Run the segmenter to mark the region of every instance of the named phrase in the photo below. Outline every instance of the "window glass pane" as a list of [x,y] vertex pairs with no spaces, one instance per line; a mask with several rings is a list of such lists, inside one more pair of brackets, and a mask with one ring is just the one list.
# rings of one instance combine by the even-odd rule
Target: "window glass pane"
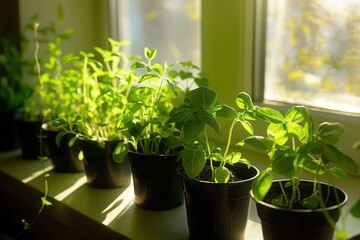
[[268,2],[265,83],[265,90],[264,99],[269,100],[301,104],[334,110],[356,113],[360,113],[360,1],[356,0],[277,0]]
[[120,37],[124,40],[130,40],[132,44],[131,50],[132,54],[143,54],[144,47],[153,48],[158,48],[157,61],[166,61],[169,63],[174,63],[177,61],[185,61],[192,60],[195,64],[199,65],[200,61],[200,0],[121,0]]

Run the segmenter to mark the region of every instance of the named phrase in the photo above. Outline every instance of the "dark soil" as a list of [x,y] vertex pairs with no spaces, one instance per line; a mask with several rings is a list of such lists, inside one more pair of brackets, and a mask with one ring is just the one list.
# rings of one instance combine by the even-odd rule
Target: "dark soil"
[[[212,182],[212,174],[211,167],[207,165],[203,170],[199,176],[199,180],[205,181]],[[230,178],[228,182],[234,182],[242,180],[241,178],[236,175],[236,173],[229,169],[230,173]],[[216,167],[215,168],[216,170]]]

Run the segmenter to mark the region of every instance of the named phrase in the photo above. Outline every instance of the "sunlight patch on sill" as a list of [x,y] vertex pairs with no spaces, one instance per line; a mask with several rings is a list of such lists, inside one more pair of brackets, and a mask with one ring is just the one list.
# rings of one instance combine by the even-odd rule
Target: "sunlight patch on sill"
[[132,182],[131,180],[131,184],[105,209],[101,213],[106,213],[106,217],[105,218],[102,222],[102,224],[107,225],[108,225],[118,217],[120,217],[134,204],[133,200],[134,198],[134,194]]
[[56,200],[61,201],[71,194],[77,189],[86,183],[87,180],[85,175],[78,180],[70,187],[58,194],[54,197]]
[[51,171],[53,168],[53,166],[52,165],[45,167],[46,168],[40,170],[33,173],[28,177],[23,179],[22,181],[23,183],[27,183],[42,175],[47,172]]

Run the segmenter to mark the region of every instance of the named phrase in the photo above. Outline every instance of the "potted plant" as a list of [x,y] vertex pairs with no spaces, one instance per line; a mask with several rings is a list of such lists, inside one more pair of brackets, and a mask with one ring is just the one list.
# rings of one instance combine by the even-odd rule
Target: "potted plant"
[[9,36],[0,39],[0,41],[3,51],[0,55],[0,122],[1,132],[2,132],[0,140],[0,151],[6,151],[13,150],[19,147],[19,142],[17,134],[17,131],[14,119],[17,111],[23,106],[25,98],[27,97],[30,91],[30,87],[26,83],[23,78],[23,74],[22,73],[23,69],[29,65],[29,63],[23,59],[22,53],[19,48],[15,43],[14,39]]
[[193,72],[200,69],[189,61],[180,63],[180,70],[169,70],[174,65],[168,65],[165,61],[164,65],[154,62],[157,53],[157,49],[144,48],[144,54],[146,61],[137,61],[130,66],[139,74],[137,85],[131,92],[129,96],[129,109],[133,117],[128,119],[125,123],[126,127],[126,141],[120,144],[117,149],[120,151],[128,151],[129,160],[132,168],[132,172],[136,206],[144,209],[157,211],[160,210],[168,210],[174,208],[183,204],[183,195],[179,180],[176,174],[176,169],[178,165],[178,151],[181,146],[171,147],[180,137],[173,123],[169,123],[170,114],[175,105],[176,100],[183,96],[188,90],[192,86],[205,80],[199,75],[197,75]]
[[[174,110],[170,122],[174,122],[184,135],[183,140],[184,149],[180,152],[181,164],[177,171],[181,179],[185,197],[187,217],[190,239],[244,239],[246,223],[247,224],[250,199],[249,192],[253,181],[259,172],[249,161],[242,157],[240,152],[231,150],[232,138],[236,125],[241,125],[249,134],[253,134],[253,129],[250,120],[254,119],[252,102],[250,96],[243,92],[238,94],[235,100],[240,112],[227,105],[218,103],[216,92],[203,86],[190,91],[183,104]],[[224,151],[209,141],[208,134],[208,127],[212,128],[215,132],[219,132],[220,126],[218,117],[222,117],[231,121]],[[203,133],[204,140],[198,137]]]
[[311,114],[305,106],[294,106],[283,115],[277,110],[265,107],[257,110],[257,116],[269,123],[267,130],[267,136],[250,136],[243,141],[242,145],[251,147],[265,151],[269,157],[269,165],[257,178],[253,184],[251,195],[256,202],[258,214],[261,219],[264,239],[332,239],[334,230],[338,230],[336,224],[340,214],[341,208],[347,201],[347,194],[340,189],[335,187],[333,183],[334,178],[345,180],[347,176],[346,171],[355,173],[357,169],[356,163],[336,146],[345,128],[341,123],[322,122],[315,130]]
[[[33,67],[34,71],[29,74],[33,81],[30,86],[31,90],[29,94],[25,99],[24,104],[23,111],[16,116],[17,124],[22,151],[23,158],[37,159],[39,155],[44,156],[49,155],[42,131],[42,124],[55,116],[55,111],[59,112],[60,103],[64,103],[58,98],[63,96],[57,88],[62,89],[62,85],[58,85],[58,80],[63,68],[61,63],[62,57],[62,52],[60,48],[60,44],[63,40],[68,38],[72,32],[72,29],[66,29],[59,33],[52,22],[46,26],[41,26],[38,21],[38,16],[32,16],[31,23],[27,24],[26,28],[34,33],[33,39],[34,43],[34,56]],[[47,60],[40,53],[43,45],[47,46],[45,53],[48,58]],[[59,20],[62,20],[62,9],[60,5],[58,9]],[[55,101],[58,104],[55,106]]]
[[101,58],[102,62],[96,61],[94,53],[89,53],[81,52],[82,62],[80,68],[83,70],[81,74],[82,78],[78,80],[81,99],[77,105],[78,113],[77,117],[60,116],[54,121],[55,126],[61,128],[62,132],[58,136],[58,140],[70,133],[72,137],[68,143],[71,147],[74,143],[78,142],[83,155],[88,185],[99,188],[106,188],[123,187],[130,184],[131,174],[130,166],[127,159],[125,158],[126,154],[114,153],[114,149],[118,143],[124,140],[123,130],[126,119],[130,117],[128,109],[128,96],[132,87],[136,81],[136,75],[128,67],[129,63],[132,58],[127,57],[122,48],[130,43],[122,42],[109,39],[111,49],[108,50],[97,47],[95,49]]

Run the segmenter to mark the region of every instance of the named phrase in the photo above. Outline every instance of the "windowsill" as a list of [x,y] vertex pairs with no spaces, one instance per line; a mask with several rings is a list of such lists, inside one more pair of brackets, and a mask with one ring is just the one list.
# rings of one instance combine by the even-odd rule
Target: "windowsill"
[[[48,161],[44,167],[49,172],[48,183],[49,189],[48,194],[58,203],[67,206],[83,215],[90,221],[100,228],[108,228],[116,233],[119,233],[119,239],[123,236],[133,239],[174,239],[183,240],[188,239],[188,233],[186,217],[185,204],[170,211],[148,211],[135,207],[133,200],[133,186],[131,185],[126,188],[106,189],[100,189],[92,188],[86,185],[85,173],[58,173],[51,171],[51,166]],[[40,161],[21,159],[19,150],[0,154],[0,171],[9,175],[18,181],[26,182],[26,186],[32,187],[41,192],[44,190],[43,169],[43,165]],[[251,201],[249,217],[246,233],[246,239],[251,240],[257,240],[262,239],[261,227],[259,219],[255,208],[255,204]],[[349,202],[344,208],[345,213],[359,196],[356,186],[360,186],[360,178],[351,175],[349,180],[338,185],[346,191],[349,196]],[[344,223],[345,229],[352,234],[359,232],[358,226],[359,220],[349,216]],[[254,164],[260,169],[266,166],[259,161]],[[61,224],[62,218],[57,219]]]
[[[91,220],[95,222],[100,226],[106,226],[118,233],[121,240],[121,235],[133,239],[139,239],[144,240],[149,239],[183,240],[188,239],[188,234],[185,205],[181,206],[169,211],[148,211],[135,207],[133,200],[133,186],[131,185],[126,188],[106,189],[100,189],[92,188],[86,185],[86,178],[84,173],[58,173],[51,171],[51,166],[47,161],[44,168],[51,175],[47,178],[48,184],[48,195],[56,200],[65,205],[84,215]],[[23,182],[41,192],[44,192],[43,165],[40,161],[34,160],[27,160],[20,157],[21,152],[19,150],[0,154],[0,171],[5,173],[18,180]],[[246,233],[246,239],[251,240],[257,240],[262,239],[261,226],[258,218],[256,214],[255,204],[251,203],[251,207],[249,217]],[[63,219],[59,217],[58,221],[61,222]],[[45,208],[51,208],[54,206],[49,206]]]

